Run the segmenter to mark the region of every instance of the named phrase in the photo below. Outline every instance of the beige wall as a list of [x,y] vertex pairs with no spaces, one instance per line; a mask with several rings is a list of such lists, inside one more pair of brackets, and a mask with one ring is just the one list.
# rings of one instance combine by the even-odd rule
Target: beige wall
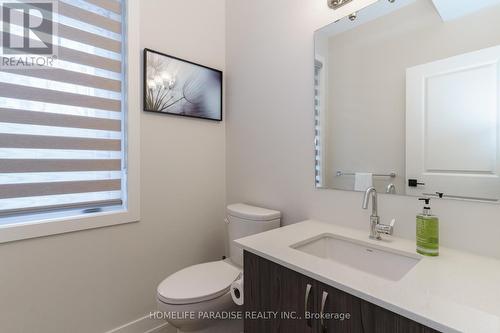
[[[313,32],[339,17],[326,6],[326,1],[280,0],[256,0],[249,2],[245,0],[227,0],[227,51],[228,91],[227,106],[231,110],[227,118],[227,194],[229,203],[241,201],[263,205],[283,211],[285,225],[309,218],[338,223],[368,231],[369,212],[360,209],[362,198],[362,193],[314,189],[313,106]],[[493,256],[500,257],[500,249],[497,236],[500,232],[500,205],[452,201],[438,201],[433,204],[434,212],[441,217],[441,241],[444,245]],[[396,236],[415,239],[415,214],[421,211],[421,206],[415,198],[381,195],[379,199],[379,211],[384,222],[397,217]],[[360,6],[374,1],[356,0],[337,13],[346,14],[356,10]]]
[[[169,274],[188,265],[217,259],[224,254],[225,156],[225,124],[220,123],[144,113],[139,109],[130,111],[141,112],[141,144],[142,180],[141,189],[142,221],[138,223],[10,243],[0,245],[0,333],[98,333],[107,331],[143,316],[155,309],[155,296],[157,284]],[[141,48],[146,47],[222,69],[225,65],[225,13],[224,0],[164,0],[141,0]]]
[[418,65],[500,44],[500,6],[486,9],[453,21],[443,22],[431,0],[419,0],[395,12],[329,39],[329,87],[327,137],[328,146],[327,169],[329,182],[327,186],[352,190],[354,185],[354,177],[335,177],[336,170],[386,173],[394,170],[399,176],[395,179],[376,177],[377,190],[384,191],[389,182],[394,182],[399,193],[405,193],[405,119],[406,69]]

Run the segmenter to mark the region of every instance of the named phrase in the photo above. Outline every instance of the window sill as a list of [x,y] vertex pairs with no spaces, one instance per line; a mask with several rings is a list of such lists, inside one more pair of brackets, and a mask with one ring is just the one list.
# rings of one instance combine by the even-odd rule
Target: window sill
[[24,223],[0,226],[0,243],[4,243],[27,239],[42,237],[79,231],[130,223],[139,222],[140,219],[138,215],[126,210],[115,210],[113,211],[96,213],[83,216],[65,217],[35,221]]

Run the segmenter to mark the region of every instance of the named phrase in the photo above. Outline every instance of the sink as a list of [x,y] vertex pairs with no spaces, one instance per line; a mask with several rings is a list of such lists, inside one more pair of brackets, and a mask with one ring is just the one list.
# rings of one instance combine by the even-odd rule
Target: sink
[[420,261],[421,257],[417,254],[387,249],[382,246],[377,246],[369,243],[342,237],[337,235],[329,234],[324,234],[292,245],[291,247],[297,250],[322,259],[344,265],[388,280],[397,281],[401,279]]

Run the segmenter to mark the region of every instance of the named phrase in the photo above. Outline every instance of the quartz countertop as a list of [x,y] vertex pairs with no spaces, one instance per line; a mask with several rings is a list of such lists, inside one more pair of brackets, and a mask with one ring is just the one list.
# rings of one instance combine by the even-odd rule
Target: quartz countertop
[[329,285],[427,326],[443,332],[500,333],[500,260],[476,255],[447,248],[441,247],[439,257],[422,257],[420,261],[405,275],[398,281],[388,280],[334,261],[330,261],[300,251],[291,247],[296,244],[323,234],[328,234],[363,242],[370,246],[408,253],[415,253],[415,241],[385,235],[382,241],[368,239],[368,221],[366,230],[346,228],[333,224],[309,220],[259,234],[236,240],[236,244],[245,250]]

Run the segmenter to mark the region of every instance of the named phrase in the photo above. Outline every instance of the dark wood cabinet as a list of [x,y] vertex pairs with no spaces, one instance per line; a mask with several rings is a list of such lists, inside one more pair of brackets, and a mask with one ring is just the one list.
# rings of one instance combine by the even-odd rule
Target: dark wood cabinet
[[[314,333],[313,325],[315,321],[307,319],[304,315],[306,311],[312,311],[315,306],[314,280],[294,272],[284,267],[250,254],[244,254],[244,270],[250,272],[249,280],[245,274],[244,290],[245,304],[245,332],[259,332]],[[306,292],[308,288],[310,292],[306,306]]]
[[245,274],[244,295],[245,302],[244,333],[394,333],[433,333],[438,332],[397,314],[356,297],[253,254],[245,251],[244,260],[244,270]]
[[[364,332],[361,310],[361,304],[362,300],[330,286],[317,282],[317,289],[319,297],[316,305],[315,310],[320,316],[319,320],[318,318],[320,329],[316,332],[327,333],[339,332],[352,333]],[[326,317],[322,321],[320,317]]]
[[367,328],[364,332],[383,333],[391,332],[404,333],[436,333],[438,331],[425,326],[402,316],[393,313],[383,308],[362,300],[361,307],[363,326]]

